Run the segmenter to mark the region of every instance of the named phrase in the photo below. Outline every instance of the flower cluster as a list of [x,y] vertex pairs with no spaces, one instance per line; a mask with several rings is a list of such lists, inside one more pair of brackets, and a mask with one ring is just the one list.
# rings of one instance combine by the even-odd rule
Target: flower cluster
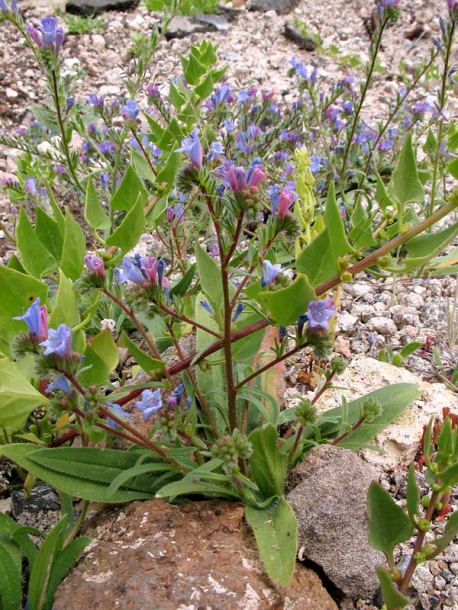
[[48,17],[41,20],[41,24],[37,29],[33,26],[27,26],[27,30],[30,36],[37,46],[41,48],[45,47],[50,48],[57,54],[59,53],[63,40],[64,36],[63,28],[57,25],[55,17]]

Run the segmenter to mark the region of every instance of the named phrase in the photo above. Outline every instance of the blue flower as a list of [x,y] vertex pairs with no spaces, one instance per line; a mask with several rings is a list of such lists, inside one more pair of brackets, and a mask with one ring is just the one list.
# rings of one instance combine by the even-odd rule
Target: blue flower
[[37,195],[37,184],[35,178],[31,177],[28,177],[25,181],[25,188],[30,194],[34,196]]
[[[116,415],[122,417],[127,417],[125,418],[132,417],[130,413],[124,411],[120,405],[114,403],[108,402],[106,404],[111,411],[115,412]],[[117,429],[118,423],[109,417],[108,416],[107,421],[108,425],[113,429]]]
[[34,42],[40,47],[53,47],[54,52],[58,53],[62,44],[64,35],[63,28],[57,26],[55,17],[48,17],[41,20],[41,24],[37,29],[32,26],[27,26],[28,33]]
[[199,169],[202,167],[202,163],[203,153],[201,144],[199,138],[199,133],[197,129],[195,129],[191,132],[190,137],[182,139],[182,144],[181,148],[175,150],[174,152],[182,152],[186,153],[189,157],[191,161],[192,165]]
[[10,10],[14,12],[17,12],[17,0],[11,0],[11,8],[6,1],[7,0],[0,0],[0,10],[4,10],[8,11]]
[[46,387],[45,391],[46,395],[55,390],[59,390],[63,392],[63,393],[71,396],[72,390],[66,377],[64,376],[60,376],[53,381]]
[[270,261],[264,259],[262,266],[262,270],[261,285],[262,287],[273,285],[276,278],[279,273],[283,270],[280,264],[276,264],[272,265]]
[[128,100],[125,105],[121,107],[121,115],[124,120],[136,120],[139,113],[139,109],[135,100]]
[[47,314],[45,305],[40,306],[40,299],[38,296],[31,306],[20,316],[13,317],[14,320],[18,320],[26,322],[30,333],[32,336],[40,338],[42,340],[46,339],[48,330],[47,327]]
[[131,281],[138,284],[142,284],[144,281],[144,277],[138,266],[128,257],[124,257],[122,261],[122,272],[118,269],[114,269],[114,275],[116,283],[121,284],[127,281]]
[[147,389],[142,392],[141,396],[142,396],[141,400],[135,403],[135,408],[142,412],[144,421],[145,421],[152,415],[156,413],[160,410],[162,406],[161,391],[158,387],[154,392]]
[[334,301],[331,299],[312,301],[310,301],[307,312],[308,325],[310,329],[320,328],[329,330],[329,325],[328,321],[334,314]]
[[70,357],[72,353],[72,337],[71,330],[66,324],[61,324],[57,330],[49,328],[47,340],[40,343],[41,346],[45,347],[44,355],[54,354],[61,357],[65,356]]
[[200,304],[210,315],[214,316],[215,314],[213,309],[206,300],[202,300],[201,299]]
[[235,322],[245,308],[247,306],[243,305],[245,304],[239,303],[236,308],[232,318],[232,322]]

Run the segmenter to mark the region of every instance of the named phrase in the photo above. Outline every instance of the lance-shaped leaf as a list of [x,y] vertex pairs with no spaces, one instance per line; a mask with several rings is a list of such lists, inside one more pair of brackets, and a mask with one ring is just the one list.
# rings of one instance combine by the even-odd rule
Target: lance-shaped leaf
[[148,199],[148,193],[139,177],[132,166],[129,166],[123,178],[110,203],[111,208],[114,210],[122,210],[129,211],[140,201],[141,206],[147,205]]
[[107,230],[110,228],[111,224],[110,220],[100,203],[99,198],[91,177],[89,177],[86,190],[86,199],[84,215],[86,221],[93,230]]
[[296,322],[299,316],[307,311],[309,303],[317,298],[313,288],[307,279],[304,275],[299,275],[293,283],[288,287],[271,292],[265,291],[258,294],[257,299],[266,305],[270,313],[277,324],[287,326]]
[[67,278],[76,279],[80,277],[84,266],[84,257],[86,253],[86,239],[80,225],[68,209],[66,209],[65,216],[65,230],[62,257],[60,263],[60,267]]
[[54,270],[57,266],[56,260],[53,256],[40,240],[30,222],[24,209],[21,207],[19,212],[16,236],[17,238],[17,247],[21,255],[21,260],[22,264],[29,274],[37,278],[40,278],[47,273]]
[[399,156],[389,184],[387,190],[389,196],[394,198],[398,204],[403,205],[413,202],[422,202],[424,199],[424,188],[418,176],[415,154],[412,143],[412,134],[410,131],[405,139],[403,147]]
[[284,492],[287,470],[287,463],[288,459],[286,454],[280,452],[278,448],[278,434],[276,428],[271,424],[267,425],[254,431],[249,435],[249,440],[253,446],[253,451],[250,461],[250,466],[255,480],[263,497],[267,498],[275,496],[282,496]]
[[223,292],[221,271],[215,260],[197,243],[195,252],[200,282],[203,292],[215,311],[216,313],[221,308],[223,301]]
[[124,331],[119,342],[122,346],[126,347],[139,366],[148,374],[152,374],[157,373],[164,367],[165,363],[152,357],[139,348],[134,342],[130,340]]
[[63,234],[60,229],[59,224],[41,208],[37,206],[36,211],[36,215],[35,232],[41,242],[56,260],[60,260],[62,254],[63,242]]
[[246,508],[245,515],[247,522],[253,530],[263,563],[267,573],[272,580],[281,587],[286,586],[293,576],[297,549],[297,520],[290,506],[283,497],[274,500],[267,509],[258,509],[250,506]]
[[145,228],[145,219],[143,209],[143,203],[139,194],[136,202],[124,218],[119,227],[107,238],[106,243],[109,246],[118,246],[125,254],[137,244],[139,239]]
[[405,607],[410,601],[410,600],[398,592],[389,574],[388,570],[378,565],[375,569],[379,580],[386,609],[387,610],[398,610]]
[[369,542],[373,548],[384,553],[391,565],[393,561],[393,551],[396,545],[406,541],[413,535],[414,527],[403,509],[399,507],[389,493],[378,483],[374,481],[369,488],[368,499],[369,521]]

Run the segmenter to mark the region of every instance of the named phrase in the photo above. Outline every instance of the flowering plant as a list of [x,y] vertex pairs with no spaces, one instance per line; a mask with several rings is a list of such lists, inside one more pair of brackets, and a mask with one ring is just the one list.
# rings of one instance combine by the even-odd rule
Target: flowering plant
[[[332,353],[338,312],[338,286],[363,270],[380,275],[444,266],[438,255],[458,233],[458,227],[436,228],[436,224],[458,207],[458,193],[445,194],[441,178],[449,172],[457,178],[457,163],[442,154],[440,136],[419,173],[414,136],[418,122],[404,107],[406,98],[438,55],[444,55],[446,74],[455,26],[453,6],[430,59],[397,100],[385,124],[369,127],[360,118],[385,28],[396,16],[398,1],[379,5],[380,26],[374,35],[370,64],[360,98],[347,77],[327,95],[317,95],[317,75],[295,59],[290,64],[300,94],[286,113],[269,92],[260,93],[254,88],[233,93],[217,63],[215,48],[205,40],[182,59],[183,75],[170,79],[165,96],[161,82],[143,87],[156,39],[125,83],[125,97],[110,102],[95,94],[80,102],[58,74],[64,34],[53,18],[44,19],[38,28],[24,23],[13,5],[0,4],[0,18],[17,25],[43,67],[54,108],[24,134],[1,141],[26,152],[30,163],[5,185],[13,203],[28,201],[34,211],[19,210],[15,234],[8,233],[20,254],[0,269],[0,328],[2,337],[0,425],[4,431],[2,453],[34,476],[86,501],[121,502],[158,496],[171,501],[181,496],[209,496],[244,501],[270,578],[284,586],[293,574],[296,551],[296,518],[283,496],[287,474],[313,446],[326,442],[357,448],[363,446],[418,395],[414,386],[387,388],[333,411],[332,420],[314,406],[345,367],[343,359]],[[284,409],[275,388],[284,362],[299,352],[318,379],[317,392]],[[62,189],[70,190],[84,212],[84,230],[70,210],[57,205]],[[388,131],[395,115],[410,119],[407,132]],[[388,158],[393,167],[388,181],[377,171]],[[114,437],[124,440],[130,451],[111,449]],[[431,184],[429,201],[422,180],[430,166]],[[445,127],[441,116],[430,124],[443,137]],[[130,368],[122,363],[120,353],[127,352],[136,365]],[[438,104],[445,106],[447,83],[445,76]],[[137,415],[152,426],[147,434],[140,429]],[[278,525],[292,534],[278,543]],[[72,148],[72,134],[81,135],[81,148]],[[33,160],[39,153],[45,161],[37,173]],[[141,238],[151,235],[152,248],[145,251]],[[37,140],[50,143],[46,153],[39,152]],[[67,464],[78,461],[78,474],[72,474]],[[80,436],[82,447],[71,446]]]

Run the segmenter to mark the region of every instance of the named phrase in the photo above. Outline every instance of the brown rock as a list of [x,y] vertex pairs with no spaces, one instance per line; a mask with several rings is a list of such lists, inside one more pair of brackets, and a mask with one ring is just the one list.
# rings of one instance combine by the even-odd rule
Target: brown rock
[[298,537],[299,559],[306,558],[321,566],[329,579],[347,596],[353,598],[367,598],[373,596],[378,587],[375,566],[384,563],[384,556],[370,547],[368,537],[367,493],[371,481],[378,479],[377,472],[372,467],[361,460],[354,452],[329,445],[322,445],[312,450],[302,464],[292,472],[288,480],[289,492],[286,497],[296,515],[298,522]]
[[243,520],[244,510],[242,505],[213,501],[199,502],[178,506],[170,505],[160,500],[137,502],[115,512],[100,515],[87,532],[93,539],[92,545],[57,591],[53,610],[60,610],[154,610],[238,610],[262,610],[287,608],[291,610],[337,610],[337,606],[328,595],[316,574],[298,564],[292,582],[283,590],[273,587],[262,568],[253,537]]

